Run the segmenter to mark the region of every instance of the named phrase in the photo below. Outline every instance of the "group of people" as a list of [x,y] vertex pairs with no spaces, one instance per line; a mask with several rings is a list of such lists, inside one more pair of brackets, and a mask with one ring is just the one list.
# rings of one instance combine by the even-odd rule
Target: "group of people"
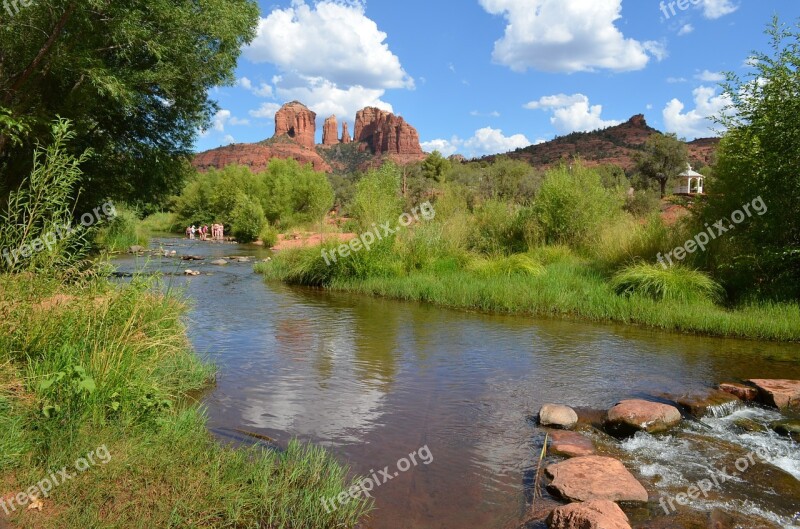
[[[200,227],[193,225],[186,228],[186,238],[193,240],[199,237],[200,240],[204,241],[209,240],[209,228],[206,224]],[[211,235],[211,240],[224,240],[224,224],[213,224],[210,229]]]

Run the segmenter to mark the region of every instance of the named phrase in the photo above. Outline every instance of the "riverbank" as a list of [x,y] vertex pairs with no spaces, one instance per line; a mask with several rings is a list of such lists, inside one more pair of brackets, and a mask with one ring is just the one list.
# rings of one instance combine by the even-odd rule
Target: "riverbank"
[[613,322],[645,326],[668,331],[710,336],[777,341],[800,341],[800,309],[797,305],[764,303],[727,308],[701,296],[689,296],[685,299],[656,299],[645,293],[619,294],[613,283],[587,259],[583,259],[564,249],[547,249],[505,258],[459,262],[452,259],[435,260],[418,270],[403,270],[403,256],[387,249],[384,256],[368,256],[368,252],[362,252],[346,261],[327,265],[319,248],[282,252],[271,262],[257,264],[255,270],[269,279],[288,283],[323,287],[332,290],[429,303],[450,308],[500,313],[555,317],[596,322]]
[[[205,413],[188,397],[212,385],[215,371],[195,356],[186,337],[182,319],[186,307],[174,297],[161,295],[153,283],[134,280],[130,285],[115,286],[100,278],[68,286],[56,280],[24,274],[0,276],[0,501],[0,521],[9,521],[15,527],[271,527],[354,527],[370,506],[357,500],[327,513],[320,499],[334,497],[348,489],[347,470],[323,450],[291,442],[284,450],[263,446],[238,449],[218,444],[207,431]],[[58,469],[66,469],[71,479],[59,479]]]

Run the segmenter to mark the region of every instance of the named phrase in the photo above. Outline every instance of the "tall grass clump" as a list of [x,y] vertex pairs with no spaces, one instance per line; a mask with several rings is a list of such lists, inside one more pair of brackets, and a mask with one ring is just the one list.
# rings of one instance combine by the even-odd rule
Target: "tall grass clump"
[[377,169],[372,169],[357,182],[355,196],[349,210],[357,220],[359,229],[362,232],[373,230],[374,226],[389,222],[394,226],[402,212],[403,202],[400,196],[400,172],[397,166],[392,163],[388,163]]
[[137,245],[146,247],[149,241],[149,237],[136,212],[125,205],[115,205],[116,215],[106,223],[108,224],[99,230],[96,238],[98,243],[107,250],[113,252],[125,251],[132,246]]
[[150,235],[156,233],[183,233],[183,226],[179,223],[174,213],[166,212],[157,212],[149,215],[141,220],[141,226],[144,231],[144,233]]
[[682,266],[664,267],[657,264],[639,263],[628,266],[617,273],[613,278],[611,282],[612,287],[620,294],[628,295],[637,294],[649,297],[659,301],[675,301],[688,303],[692,302],[705,301],[713,302],[721,300],[724,292],[721,286],[705,273]]
[[536,277],[540,276],[545,273],[546,269],[540,262],[530,255],[524,254],[515,254],[510,256],[503,256],[495,258],[477,258],[469,264],[468,269],[482,276],[491,277],[510,277],[516,275]]

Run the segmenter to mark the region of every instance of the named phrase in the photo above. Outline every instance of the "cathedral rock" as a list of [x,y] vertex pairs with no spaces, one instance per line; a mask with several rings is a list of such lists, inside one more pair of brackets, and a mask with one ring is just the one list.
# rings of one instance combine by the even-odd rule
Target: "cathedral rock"
[[374,107],[368,107],[359,111],[356,116],[355,129],[355,141],[364,143],[375,155],[382,154],[396,155],[403,159],[423,158],[424,154],[421,147],[418,133],[414,127],[409,124],[401,117]]
[[300,102],[295,101],[285,104],[275,115],[275,137],[286,135],[300,145],[306,147],[313,149],[315,146],[316,124],[316,114]]

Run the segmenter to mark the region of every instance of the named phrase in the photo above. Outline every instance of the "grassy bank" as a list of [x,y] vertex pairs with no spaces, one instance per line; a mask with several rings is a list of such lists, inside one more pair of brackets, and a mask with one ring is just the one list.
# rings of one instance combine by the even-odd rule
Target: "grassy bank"
[[56,488],[43,501],[42,511],[19,508],[9,516],[14,527],[208,527],[331,528],[352,527],[370,506],[355,501],[328,514],[319,499],[332,497],[347,489],[347,471],[322,450],[292,442],[283,452],[259,447],[236,449],[218,444],[208,433],[203,413],[186,395],[208,387],[213,378],[213,369],[199,361],[189,347],[181,317],[185,308],[177,300],[157,294],[152,284],[139,283],[117,288],[100,279],[75,287],[28,274],[0,276],[0,499],[22,492],[62,467],[73,467],[77,459],[104,445],[110,458],[106,464],[97,464]]
[[[800,308],[795,304],[760,303],[729,308],[721,305],[694,283],[670,285],[676,291],[658,296],[637,284],[627,292],[616,283],[619,276],[610,276],[589,259],[578,256],[565,247],[546,247],[510,257],[463,256],[459,258],[440,256],[409,268],[408,242],[396,241],[393,245],[361,252],[330,266],[326,265],[320,254],[320,248],[283,252],[271,262],[256,264],[256,271],[270,279],[295,284],[322,286],[327,289],[430,303],[452,308],[516,314],[562,317],[592,321],[637,324],[665,330],[714,336],[783,341],[800,341]],[[670,279],[683,272],[676,270],[670,271]]]

